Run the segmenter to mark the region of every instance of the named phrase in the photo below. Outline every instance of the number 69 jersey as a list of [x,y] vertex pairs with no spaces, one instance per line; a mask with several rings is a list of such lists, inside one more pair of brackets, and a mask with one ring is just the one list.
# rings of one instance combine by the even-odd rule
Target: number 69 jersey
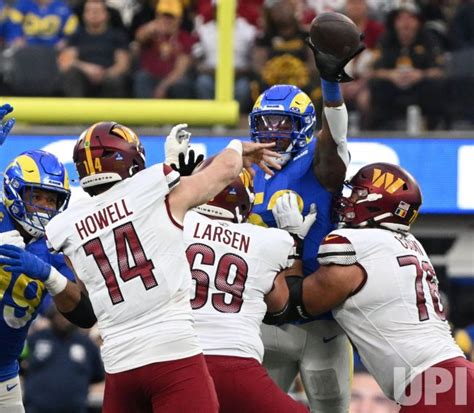
[[193,325],[192,313],[189,301],[191,284],[191,277],[185,254],[182,230],[172,219],[166,199],[168,193],[179,181],[179,174],[166,165],[158,164],[141,171],[135,175],[116,184],[108,190],[96,196],[79,200],[65,211],[52,219],[46,229],[49,244],[56,250],[62,250],[70,259],[77,275],[85,284],[97,319],[100,332],[104,342],[101,351],[107,373],[116,373],[162,361],[176,360],[202,353]]
[[438,281],[430,260],[419,241],[411,234],[403,234],[383,229],[368,229],[342,229],[331,232],[324,240],[319,250],[318,259],[320,265],[359,265],[365,272],[366,278],[363,284],[354,294],[333,310],[334,317],[345,331],[359,352],[363,363],[375,378],[386,395],[399,402],[407,386],[417,375],[436,363],[452,358],[463,356],[462,352],[453,340],[448,323],[445,319],[438,291]]
[[292,265],[294,250],[294,241],[287,232],[277,229],[264,228],[248,223],[237,224],[212,219],[190,210],[186,215],[184,222],[184,237],[187,248],[186,253],[190,265],[194,284],[191,295],[196,330],[205,355],[215,355],[253,358],[261,363],[263,356],[263,345],[260,335],[260,327],[267,308],[263,298],[272,290],[275,278],[280,271]]

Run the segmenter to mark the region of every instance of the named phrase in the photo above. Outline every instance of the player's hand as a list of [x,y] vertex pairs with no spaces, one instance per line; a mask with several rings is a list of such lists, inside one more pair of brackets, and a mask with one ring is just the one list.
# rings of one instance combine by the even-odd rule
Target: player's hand
[[185,129],[189,126],[186,124],[178,124],[173,127],[170,132],[166,139],[165,144],[165,163],[169,165],[173,164],[177,165],[179,162],[179,154],[182,153],[186,155],[189,147],[189,141],[192,134]]
[[5,105],[0,106],[0,145],[2,145],[11,130],[16,122],[14,118],[10,119],[5,122],[1,122],[5,116],[13,111],[13,107],[12,106],[8,104],[3,104]]
[[23,249],[13,245],[0,245],[0,265],[4,265],[4,270],[13,273],[22,273],[30,277],[44,282],[49,278],[51,271],[51,265],[45,262],[35,255]]
[[190,149],[188,153],[188,161],[186,164],[186,155],[182,152],[178,154],[178,166],[174,163],[170,164],[170,165],[174,170],[178,171],[181,176],[190,176],[194,170],[204,159],[204,154],[199,154],[196,158],[194,150]]
[[274,174],[271,168],[279,170],[281,169],[281,165],[274,161],[282,156],[278,153],[269,149],[275,146],[275,142],[267,143],[242,142],[243,152],[243,164],[244,168],[248,169],[254,164],[258,166],[266,173],[273,176]]
[[278,198],[275,205],[272,209],[272,213],[279,228],[296,235],[303,240],[316,220],[317,215],[316,208],[316,204],[311,204],[309,213],[303,218],[303,216],[299,209],[297,197],[295,193],[291,192],[287,192]]
[[353,54],[345,58],[340,58],[330,54],[322,52],[315,46],[309,37],[305,39],[305,43],[310,47],[313,53],[316,65],[322,79],[333,82],[349,82],[353,80],[345,71],[344,69],[348,62],[355,57],[365,49],[365,46],[362,42],[364,36],[362,33],[360,38],[361,42],[359,46]]
[[25,248],[25,244],[23,238],[17,230],[13,230],[1,233],[0,234],[0,246],[2,246],[6,244],[11,245],[13,245],[20,248]]

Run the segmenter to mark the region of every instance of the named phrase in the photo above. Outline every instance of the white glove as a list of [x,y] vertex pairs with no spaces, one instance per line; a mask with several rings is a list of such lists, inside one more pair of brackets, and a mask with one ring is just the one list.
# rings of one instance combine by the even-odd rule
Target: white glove
[[166,139],[165,144],[165,163],[169,165],[173,164],[178,165],[178,157],[179,153],[184,153],[185,156],[188,150],[191,133],[186,130],[189,124],[178,124],[173,127],[170,132]]
[[25,247],[24,239],[23,238],[17,230],[12,230],[6,232],[0,233],[0,245],[4,245],[6,244],[15,246],[24,249]]
[[316,204],[311,204],[309,213],[303,219],[303,216],[299,209],[297,197],[295,193],[291,192],[287,192],[278,198],[272,210],[272,212],[278,227],[279,228],[296,235],[303,240],[316,220],[317,215],[316,208]]

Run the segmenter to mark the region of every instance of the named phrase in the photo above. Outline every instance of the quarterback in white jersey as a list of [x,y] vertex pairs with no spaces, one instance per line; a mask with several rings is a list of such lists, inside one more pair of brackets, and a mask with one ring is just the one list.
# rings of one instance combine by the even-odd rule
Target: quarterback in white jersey
[[[241,175],[209,202],[186,214],[184,222],[184,239],[187,247],[186,252],[194,282],[191,295],[196,330],[212,377],[216,387],[221,413],[246,412],[307,412],[306,408],[284,393],[271,379],[261,364],[263,357],[263,344],[260,335],[260,327],[268,307],[278,312],[286,302],[279,304],[280,288],[286,288],[276,281],[277,276],[292,265],[296,253],[295,242],[288,232],[273,228],[266,228],[245,223],[250,212],[253,200],[250,175],[244,170]],[[284,280],[284,275],[280,274],[279,281]]]
[[401,413],[472,413],[474,406],[474,365],[466,361],[461,350],[454,342],[440,302],[436,274],[424,249],[416,238],[408,232],[417,215],[422,201],[419,187],[411,175],[396,165],[378,163],[363,167],[351,180],[352,193],[350,198],[342,198],[339,212],[346,228],[330,232],[321,245],[318,254],[320,269],[302,281],[303,291],[301,295],[293,294],[292,301],[308,316],[332,309],[334,316],[359,352],[363,363],[375,378],[387,396],[401,404]]
[[[57,251],[63,251],[88,291],[103,341],[102,354],[107,375],[103,411],[107,413],[153,411],[181,412],[186,411],[213,412],[218,410],[217,400],[194,329],[189,297],[191,278],[186,259],[180,223],[187,209],[210,199],[237,176],[242,167],[242,154],[246,149],[237,140],[215,158],[213,163],[198,175],[180,180],[179,174],[166,164],[159,164],[146,168],[143,148],[136,134],[127,127],[111,122],[101,122],[90,127],[79,138],[74,149],[74,159],[82,188],[92,196],[81,200],[64,213],[55,217],[45,229],[50,246]],[[263,153],[261,147],[246,147],[251,152]],[[194,401],[193,405],[188,402],[190,396]]]

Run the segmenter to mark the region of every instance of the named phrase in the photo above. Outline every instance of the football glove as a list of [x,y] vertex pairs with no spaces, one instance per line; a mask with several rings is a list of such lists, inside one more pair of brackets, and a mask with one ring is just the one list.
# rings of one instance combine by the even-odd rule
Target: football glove
[[349,82],[353,80],[345,71],[344,69],[348,62],[364,50],[365,46],[362,42],[364,35],[361,33],[360,38],[361,42],[359,46],[353,54],[344,58],[337,57],[327,53],[321,52],[313,43],[309,37],[305,39],[305,43],[310,47],[313,53],[316,65],[322,79],[333,82]]
[[194,170],[204,159],[204,154],[199,154],[196,158],[194,150],[190,149],[188,153],[188,161],[186,164],[186,157],[185,153],[180,152],[178,156],[178,165],[171,163],[170,166],[176,171],[178,171],[181,176],[187,176],[191,175]]
[[15,119],[14,118],[10,119],[5,122],[2,122],[3,118],[9,113],[13,112],[13,108],[12,106],[8,104],[3,104],[5,105],[0,106],[0,145],[2,145],[15,123]]
[[311,204],[309,213],[304,218],[299,209],[296,193],[288,192],[278,198],[275,205],[272,209],[272,213],[279,228],[297,236],[297,237],[303,240],[316,220],[317,215],[316,204]]
[[13,245],[20,248],[25,248],[25,244],[23,238],[17,230],[13,230],[1,233],[0,234],[0,246],[2,246],[6,244],[11,245]]
[[165,144],[165,163],[169,165],[175,164],[175,165],[179,164],[179,154],[182,153],[186,155],[188,150],[191,133],[185,129],[189,126],[186,124],[178,124],[173,127],[170,132],[166,139]]
[[22,273],[30,277],[44,282],[48,280],[51,272],[51,265],[45,262],[35,255],[23,249],[13,245],[0,245],[0,265],[4,265],[4,270],[13,273]]

